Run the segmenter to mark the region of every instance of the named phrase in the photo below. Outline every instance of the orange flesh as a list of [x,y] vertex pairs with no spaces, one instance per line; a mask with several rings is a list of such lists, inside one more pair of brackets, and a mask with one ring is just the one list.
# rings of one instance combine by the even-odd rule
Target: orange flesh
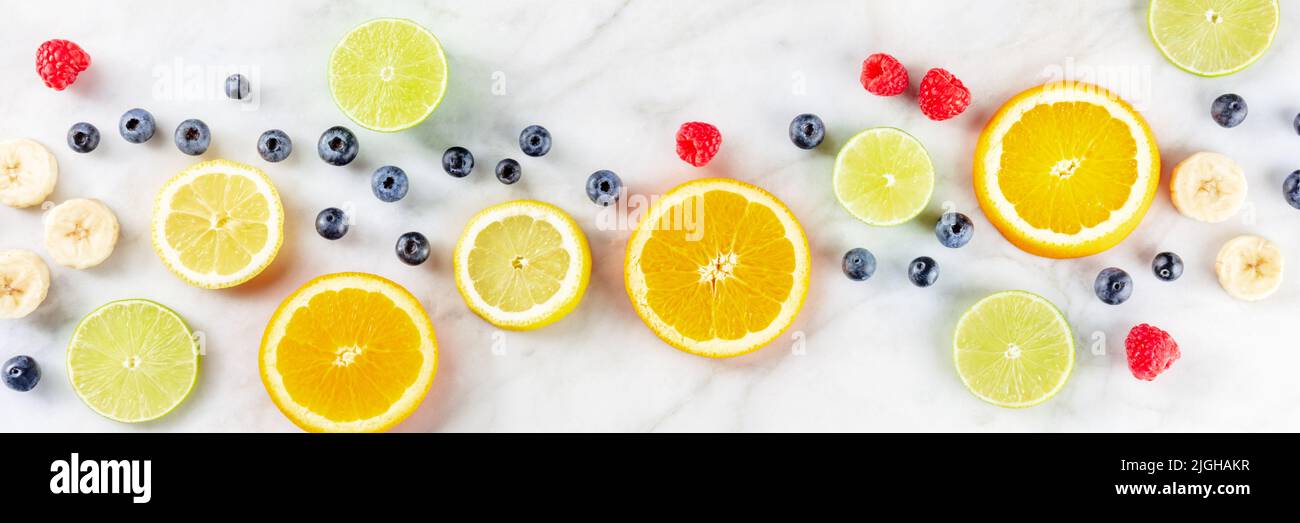
[[680,334],[695,340],[723,339],[734,340],[769,327],[794,288],[795,252],[782,224],[772,210],[731,192],[716,190],[689,197],[664,213],[665,218],[644,245],[639,266],[645,277],[647,304],[664,323],[675,327]]
[[1101,224],[1124,205],[1138,176],[1136,156],[1137,145],[1125,124],[1114,118],[1101,106],[1080,102],[1061,102],[1032,108],[1005,134],[998,178],[999,188],[1008,201],[1015,205],[1017,214],[1034,227],[1070,234]]
[[356,289],[323,292],[312,297],[307,307],[295,311],[276,350],[276,366],[293,401],[324,417],[339,422],[369,419],[385,413],[419,377],[423,361],[420,333],[407,314],[384,294]]

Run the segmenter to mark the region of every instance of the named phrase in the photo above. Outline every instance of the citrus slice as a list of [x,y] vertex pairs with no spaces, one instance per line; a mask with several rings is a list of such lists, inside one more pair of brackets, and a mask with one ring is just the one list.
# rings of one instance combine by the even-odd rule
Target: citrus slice
[[1148,27],[1155,44],[1168,60],[1181,69],[1197,75],[1211,77],[1228,75],[1243,70],[1261,57],[1270,47],[1279,25],[1279,3],[1275,0],[1151,0],[1148,12]]
[[438,354],[433,326],[419,301],[400,285],[378,276],[364,273],[337,273],[314,278],[284,300],[270,319],[263,336],[259,357],[261,378],[273,402],[290,420],[303,429],[315,432],[359,432],[384,431],[411,415],[428,392],[435,375]]
[[841,149],[835,161],[833,184],[837,200],[854,216],[871,225],[888,226],[901,224],[917,216],[928,203],[934,188],[934,169],[928,154],[920,142],[905,132],[895,128],[879,127],[866,130],[853,137]]
[[455,248],[453,264],[457,287],[469,308],[485,320],[499,327],[517,330],[535,329],[555,322],[573,310],[582,298],[590,278],[591,258],[587,239],[575,221],[559,208],[543,202],[520,200],[492,206],[478,213],[467,224]]
[[131,299],[108,303],[87,315],[77,326],[67,351],[67,371],[76,395],[94,411],[113,420],[130,423],[154,420],[168,414],[184,401],[196,384],[199,367],[199,347],[191,331],[176,313],[164,306],[148,300]]
[[1100,86],[1076,82],[1056,82],[1029,89],[1006,102],[986,125],[977,143],[973,165],[975,194],[986,216],[1009,241],[1028,253],[1055,258],[1073,258],[1099,253],[1119,243],[1138,225],[1152,202],[1159,183],[1160,160],[1156,142],[1146,122],[1129,105]]
[[447,84],[447,62],[441,45],[433,34],[409,19],[380,18],[365,23],[353,29],[337,45],[331,55],[328,70],[330,92],[335,102],[348,117],[363,127],[380,132],[396,132],[416,126],[432,114],[443,98]]
[[1016,408],[1034,406],[1047,400],[1063,388],[1069,377],[1075,361],[1075,346],[1071,328],[1059,310],[1044,298],[1024,291],[1005,291],[986,297],[967,310],[958,321],[954,337],[954,362],[961,380],[971,392],[981,399],[998,406]]
[[644,322],[669,345],[692,354],[710,357],[732,357],[752,352],[771,342],[793,323],[807,295],[810,267],[810,253],[804,231],[790,210],[772,195],[755,186],[729,179],[703,179],[682,184],[653,203],[629,238],[625,263],[625,284],[633,306]]
[[152,226],[153,244],[156,252],[169,269],[191,285],[210,289],[232,287],[253,278],[272,262],[282,243],[284,214],[278,193],[268,177],[255,167],[225,160],[209,160],[190,166],[174,177],[160,191],[156,201]]

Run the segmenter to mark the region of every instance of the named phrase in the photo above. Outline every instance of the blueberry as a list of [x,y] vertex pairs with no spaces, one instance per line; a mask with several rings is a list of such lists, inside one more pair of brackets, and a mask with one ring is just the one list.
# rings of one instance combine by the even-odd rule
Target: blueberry
[[593,173],[588,179],[586,185],[586,191],[591,201],[601,206],[608,206],[615,203],[619,198],[622,187],[621,179],[613,172],[608,170],[600,170]]
[[1165,281],[1173,281],[1179,278],[1183,272],[1183,261],[1177,254],[1170,252],[1161,252],[1154,257],[1152,264],[1152,268],[1153,272],[1158,279]]
[[261,157],[268,162],[279,162],[286,159],[292,153],[292,142],[286,133],[278,129],[273,129],[265,132],[258,138],[257,149]]
[[353,161],[359,152],[359,144],[355,135],[347,128],[340,126],[334,126],[323,132],[318,142],[318,153],[322,160],[329,164],[337,166],[344,166]]
[[960,248],[967,244],[972,238],[974,225],[968,216],[961,213],[951,212],[942,215],[940,219],[935,226],[935,234],[942,245],[949,248]]
[[6,386],[16,391],[24,392],[32,390],[39,382],[41,375],[40,369],[35,360],[29,356],[21,355],[8,359],[3,366],[3,381]]
[[515,160],[507,158],[500,161],[497,165],[495,171],[495,175],[500,182],[507,185],[515,183],[520,179],[522,171],[519,163]]
[[912,261],[909,267],[908,274],[909,280],[915,285],[919,287],[928,287],[932,285],[937,281],[939,274],[939,269],[935,260],[926,256],[916,258]]
[[825,129],[823,121],[817,116],[813,114],[800,114],[794,118],[789,127],[789,135],[792,142],[798,147],[805,150],[815,148],[823,141],[825,134]]
[[349,227],[344,212],[340,209],[331,207],[323,210],[319,213],[316,219],[316,229],[319,235],[328,240],[336,240],[341,238],[348,233]]
[[871,252],[864,248],[859,248],[850,249],[844,256],[842,262],[842,269],[845,275],[852,280],[857,281],[863,281],[868,279],[873,275],[876,268],[876,260],[874,256]]
[[225,79],[225,93],[227,97],[236,100],[242,100],[248,97],[250,90],[250,85],[247,78],[240,74],[232,74]]
[[371,180],[372,190],[377,198],[385,202],[395,202],[400,200],[407,194],[409,187],[407,174],[401,169],[392,165],[379,167],[373,174]]
[[1133,288],[1133,281],[1129,274],[1118,268],[1111,267],[1102,270],[1098,275],[1094,283],[1094,290],[1099,299],[1103,302],[1112,305],[1121,304],[1131,296]]
[[409,232],[400,236],[396,244],[396,252],[400,260],[405,263],[412,266],[419,265],[425,262],[429,256],[430,248],[427,238],[422,234],[418,232]]
[[539,157],[548,153],[551,146],[551,135],[547,129],[538,125],[530,125],[521,132],[519,139],[520,148],[524,154],[533,157]]
[[1285,180],[1283,186],[1284,197],[1288,204],[1297,209],[1300,209],[1300,169],[1290,174]]
[[462,178],[468,176],[472,170],[474,165],[474,157],[470,151],[462,147],[455,146],[445,150],[442,160],[442,165],[445,171],[450,175],[456,178]]
[[185,154],[195,156],[203,154],[209,148],[211,137],[208,126],[200,120],[194,119],[188,119],[179,124],[174,134],[174,140],[179,150]]
[[100,136],[99,132],[95,126],[86,122],[78,122],[71,127],[67,134],[67,142],[69,146],[74,152],[83,153],[89,153],[96,149],[100,140]]
[[127,142],[137,144],[146,142],[151,139],[155,132],[155,121],[150,112],[140,108],[134,108],[123,114],[119,122],[119,131],[121,135]]
[[1242,123],[1246,117],[1248,112],[1248,108],[1246,103],[1243,98],[1235,94],[1224,94],[1215,99],[1211,108],[1211,115],[1215,122],[1221,126],[1227,128],[1232,128]]

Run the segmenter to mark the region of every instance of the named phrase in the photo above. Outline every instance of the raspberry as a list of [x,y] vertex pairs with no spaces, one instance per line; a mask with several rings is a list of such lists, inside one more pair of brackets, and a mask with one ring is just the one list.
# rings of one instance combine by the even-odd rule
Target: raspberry
[[971,98],[970,91],[963,85],[961,81],[945,70],[939,68],[935,68],[928,71],[920,85],[918,97],[919,106],[923,113],[932,120],[939,121],[949,119],[962,113],[969,106]]
[[676,135],[677,146],[676,150],[678,155],[681,159],[694,166],[701,167],[707,164],[717,153],[720,147],[722,138],[717,128],[713,125],[701,122],[686,122],[680,127]]
[[1135,377],[1141,380],[1151,381],[1161,373],[1169,368],[1181,355],[1178,345],[1168,333],[1158,328],[1145,324],[1141,324],[1130,330],[1125,342],[1128,364],[1131,371]]
[[36,56],[36,71],[48,87],[61,91],[74,82],[80,72],[88,68],[91,62],[89,55],[76,44],[70,41],[61,39],[55,39],[44,42],[38,49]]
[[903,93],[909,85],[909,77],[907,71],[899,61],[890,55],[882,53],[871,54],[863,63],[860,82],[867,91],[873,94],[881,96],[893,96]]

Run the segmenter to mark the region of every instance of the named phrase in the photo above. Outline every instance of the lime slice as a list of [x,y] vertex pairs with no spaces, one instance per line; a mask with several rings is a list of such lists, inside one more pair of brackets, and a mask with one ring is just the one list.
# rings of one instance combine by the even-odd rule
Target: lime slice
[[854,216],[871,225],[888,226],[901,224],[917,216],[927,205],[934,187],[934,169],[928,154],[920,142],[905,132],[894,128],[880,127],[863,131],[848,141],[838,153],[834,169],[834,188],[837,199]]
[[382,18],[369,21],[355,28],[344,37],[331,54],[329,66],[329,86],[334,101],[346,115],[360,125],[374,131],[395,132],[410,128],[424,121],[436,108],[442,99],[447,86],[447,62],[440,43],[432,33],[409,19]]
[[1049,399],[1064,386],[1070,375],[1075,359],[1074,339],[1069,324],[1057,308],[1042,297],[1024,291],[1007,291],[994,294],[981,300],[965,312],[958,322],[954,336],[954,363],[963,382],[971,392],[981,399],[998,406],[1016,408],[1036,405]]
[[1244,69],[1263,55],[1271,45],[1279,24],[1279,6],[1277,0],[1151,0],[1148,13],[1148,28],[1156,45],[1169,61],[1181,69],[1197,75],[1210,77],[1229,75]]
[[177,314],[160,304],[148,300],[132,299],[111,302],[92,312],[81,321],[73,335],[67,354],[68,375],[77,394],[91,409],[104,416],[117,421],[134,423],[157,419],[172,411],[189,395],[197,380],[199,361],[198,346],[190,330]]

